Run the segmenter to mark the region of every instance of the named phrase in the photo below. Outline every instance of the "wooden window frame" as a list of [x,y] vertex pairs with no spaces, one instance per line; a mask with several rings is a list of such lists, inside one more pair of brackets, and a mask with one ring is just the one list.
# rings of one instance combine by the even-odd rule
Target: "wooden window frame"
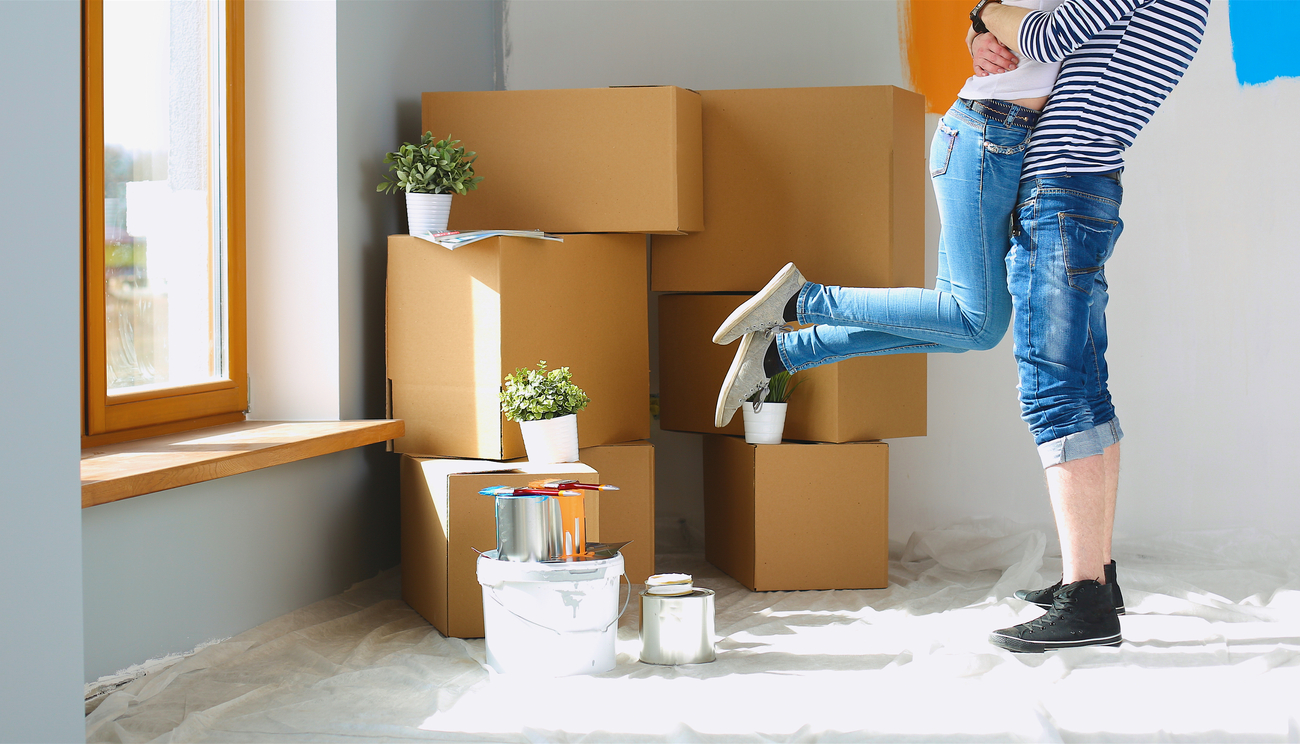
[[248,404],[245,249],[244,0],[226,0],[226,164],[227,168],[226,309],[228,316],[228,380],[138,392],[110,393],[107,388],[105,296],[103,90],[103,0],[83,0],[82,205],[83,417],[82,448],[144,438],[244,420]]

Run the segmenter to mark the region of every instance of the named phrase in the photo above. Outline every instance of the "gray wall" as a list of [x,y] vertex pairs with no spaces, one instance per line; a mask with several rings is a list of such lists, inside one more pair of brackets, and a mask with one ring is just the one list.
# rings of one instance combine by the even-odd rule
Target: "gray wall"
[[[84,676],[88,680],[166,653],[187,651],[207,640],[234,635],[271,618],[337,592],[399,562],[396,458],[377,445],[84,510],[86,653]],[[494,2],[344,2],[337,3],[340,412],[342,419],[383,417],[385,235],[399,230],[400,198],[376,194],[384,153],[419,136],[419,94],[427,89],[492,89],[497,68],[494,41],[499,5]]]
[[420,94],[425,91],[493,90],[497,76],[496,38],[500,3],[493,0],[441,0],[434,2],[343,0],[337,6],[339,236],[340,372],[340,414],[343,419],[383,417],[385,368],[384,295],[387,248],[386,235],[406,231],[404,197],[377,193],[376,186],[388,169],[381,158],[404,142],[420,141]]
[[79,189],[80,6],[77,2],[0,2],[0,232],[0,251],[7,279],[0,306],[0,389],[5,391],[4,420],[0,430],[0,660],[0,741],[27,742],[84,740],[81,675],[82,655],[81,534],[79,472]]

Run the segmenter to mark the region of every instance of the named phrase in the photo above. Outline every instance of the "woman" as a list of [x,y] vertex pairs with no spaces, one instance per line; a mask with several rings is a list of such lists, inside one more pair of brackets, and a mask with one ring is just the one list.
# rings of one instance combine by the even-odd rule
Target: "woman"
[[[1059,65],[1034,62],[990,64],[981,60],[946,114],[941,119],[931,145],[929,163],[942,225],[935,288],[862,288],[831,286],[807,282],[792,264],[787,264],[759,293],[736,309],[722,324],[712,339],[720,345],[744,337],[720,390],[714,426],[725,427],[744,400],[765,388],[769,377],[782,369],[794,372],[856,356],[924,352],[959,352],[996,347],[1008,327],[1011,311],[1004,260],[1010,245],[1011,214],[1015,203],[1024,153],[1034,124],[1053,86]],[[1004,0],[1006,4],[1049,12],[1063,0]],[[791,321],[813,325],[794,331],[784,325]],[[1013,59],[1009,52],[999,51],[994,57]],[[968,48],[977,36],[973,30],[967,36]],[[983,71],[1008,69],[997,75]]]

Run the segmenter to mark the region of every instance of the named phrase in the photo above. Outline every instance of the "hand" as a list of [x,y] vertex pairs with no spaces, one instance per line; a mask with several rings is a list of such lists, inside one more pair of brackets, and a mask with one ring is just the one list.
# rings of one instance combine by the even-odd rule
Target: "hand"
[[1018,57],[996,39],[991,32],[976,35],[970,45],[975,76],[980,77],[1007,72],[1014,69],[1018,66]]

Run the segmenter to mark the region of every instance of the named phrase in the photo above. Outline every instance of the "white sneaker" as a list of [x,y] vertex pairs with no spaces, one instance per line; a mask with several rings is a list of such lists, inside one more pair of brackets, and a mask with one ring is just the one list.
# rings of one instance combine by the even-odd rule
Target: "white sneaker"
[[715,427],[721,428],[727,425],[741,405],[757,392],[765,390],[769,381],[764,369],[764,358],[772,338],[786,327],[782,326],[761,331],[751,332],[744,335],[721,387],[715,411]]
[[806,282],[793,263],[787,263],[759,292],[732,312],[716,331],[712,339],[715,344],[725,345],[747,333],[785,325],[784,310],[790,298],[799,292]]

